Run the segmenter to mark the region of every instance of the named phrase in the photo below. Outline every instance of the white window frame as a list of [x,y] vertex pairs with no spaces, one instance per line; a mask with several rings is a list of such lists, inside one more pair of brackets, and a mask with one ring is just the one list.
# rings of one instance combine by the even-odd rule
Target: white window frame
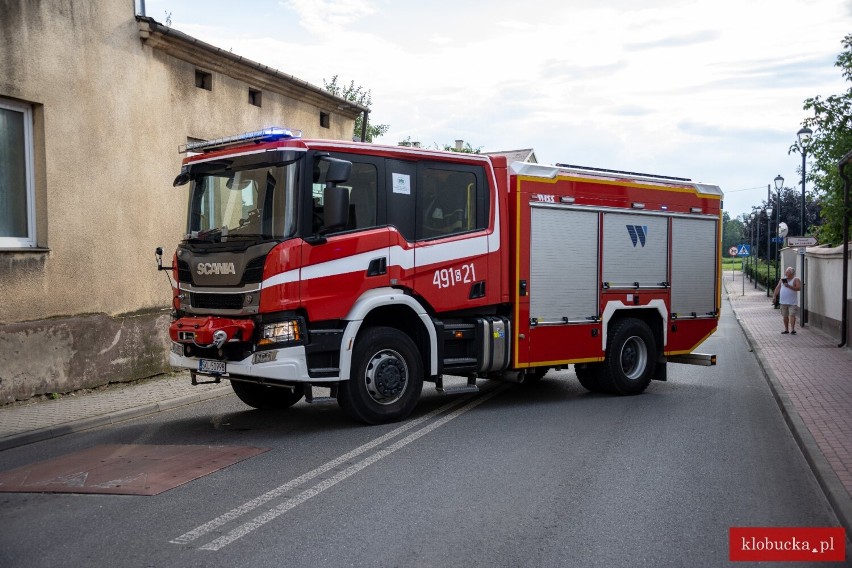
[[27,221],[27,237],[0,237],[0,248],[31,248],[36,247],[36,239],[34,171],[33,148],[33,115],[31,106],[0,97],[0,108],[22,113],[24,125],[25,164]]

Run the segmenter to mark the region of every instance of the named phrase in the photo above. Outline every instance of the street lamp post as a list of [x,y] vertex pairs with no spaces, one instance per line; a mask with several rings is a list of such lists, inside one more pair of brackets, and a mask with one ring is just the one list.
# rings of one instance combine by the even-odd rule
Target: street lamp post
[[755,254],[754,256],[755,262],[753,266],[754,278],[754,288],[757,289],[758,285],[758,265],[759,255],[760,233],[760,224],[762,212],[761,208],[757,208],[756,213],[756,229],[755,250]]
[[[776,235],[780,235],[777,231],[780,226],[781,197],[780,192],[783,187],[784,179],[780,174],[774,178],[774,182],[777,194],[776,195]],[[780,253],[781,243],[779,240],[776,244],[776,266],[775,281],[777,282],[780,277]]]
[[752,280],[754,271],[754,224],[755,214],[753,210],[749,217],[749,226],[750,234],[749,238],[750,252],[748,260],[750,268],[749,273],[749,277],[750,281]]
[[767,263],[766,272],[767,279],[766,280],[766,294],[768,298],[770,295],[770,261],[772,257],[771,252],[771,221],[772,217],[771,212],[771,187],[768,183],[767,188],[767,238],[766,236],[767,244],[766,259]]
[[[811,129],[804,127],[797,132],[800,150],[802,155],[802,182],[801,217],[801,235],[805,237],[807,229],[806,225],[805,198],[806,174],[806,145],[813,133]],[[806,260],[804,254],[800,254],[801,260],[801,264],[800,279],[802,284],[801,297],[801,314],[800,325],[803,326],[808,323],[807,298],[806,286],[807,279]]]
[[806,127],[804,127],[798,131],[797,136],[799,143],[800,152],[802,156],[802,168],[801,183],[802,187],[801,206],[801,236],[806,236],[806,199],[805,195],[806,183],[806,145],[812,135],[812,130]]

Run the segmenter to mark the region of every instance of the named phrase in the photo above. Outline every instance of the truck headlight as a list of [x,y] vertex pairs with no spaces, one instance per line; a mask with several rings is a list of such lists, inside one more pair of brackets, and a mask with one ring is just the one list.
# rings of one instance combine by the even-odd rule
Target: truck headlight
[[262,346],[280,343],[286,343],[298,341],[301,337],[301,332],[298,319],[288,321],[278,322],[264,325],[261,339],[259,340],[258,345]]

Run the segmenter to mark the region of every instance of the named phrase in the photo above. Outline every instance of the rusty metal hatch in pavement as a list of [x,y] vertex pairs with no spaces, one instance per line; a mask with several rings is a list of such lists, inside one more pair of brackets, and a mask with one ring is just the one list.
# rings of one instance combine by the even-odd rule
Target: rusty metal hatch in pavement
[[141,495],[149,496],[155,495],[204,476],[251,457],[266,452],[269,448],[223,446],[164,445],[102,445],[71,454],[5,471],[0,473],[0,492],[36,492]]

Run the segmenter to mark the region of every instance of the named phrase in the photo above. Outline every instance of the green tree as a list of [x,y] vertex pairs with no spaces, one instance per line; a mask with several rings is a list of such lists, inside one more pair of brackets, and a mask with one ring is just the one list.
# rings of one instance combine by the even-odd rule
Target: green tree
[[723,255],[727,256],[727,252],[731,246],[735,246],[742,243],[743,225],[742,221],[739,219],[731,219],[730,215],[727,211],[723,211],[723,226],[722,249]]
[[[842,240],[843,201],[843,183],[838,172],[837,163],[847,153],[852,150],[852,85],[844,93],[823,98],[818,96],[805,100],[804,110],[813,112],[813,116],[804,120],[803,125],[813,129],[813,135],[805,147],[807,154],[812,160],[812,164],[807,174],[807,178],[816,189],[821,206],[823,224],[813,229],[822,244],[837,244]],[[852,83],[852,34],[848,34],[842,41],[844,49],[837,57],[835,64],[841,71],[847,82]],[[802,148],[796,142],[790,150],[801,152]]]
[[477,147],[473,148],[469,142],[465,142],[460,150],[455,145],[445,144],[441,146],[435,143],[435,148],[440,150],[456,152],[463,153],[480,154],[481,152],[482,146]]
[[[368,108],[372,106],[371,90],[355,85],[354,80],[350,81],[349,85],[344,86],[339,83],[339,76],[335,74],[330,81],[323,80],[325,90],[334,95]],[[376,138],[383,135],[389,130],[390,126],[386,124],[373,124],[368,121],[366,132],[366,141],[371,142]],[[354,138],[360,139],[364,117],[362,113],[356,118],[353,133]]]
[[[786,223],[788,227],[788,234],[794,236],[801,236],[801,192],[799,188],[783,187],[780,191],[780,220],[779,213],[775,208],[778,201],[778,192],[773,190],[769,200],[763,200],[759,206],[755,208],[755,212],[760,210],[760,218],[751,219],[749,214],[744,214],[738,219],[731,221],[732,225],[738,222],[742,228],[743,242],[747,242],[751,236],[756,235],[758,222],[760,226],[760,242],[756,243],[756,248],[753,254],[759,254],[760,258],[767,258],[766,229],[770,230],[770,237],[777,237],[778,222]],[[809,197],[806,201],[805,220],[808,227],[817,227],[822,221],[820,203]],[[775,245],[773,243],[771,253],[773,257],[777,254]],[[767,219],[767,214],[772,217]]]

